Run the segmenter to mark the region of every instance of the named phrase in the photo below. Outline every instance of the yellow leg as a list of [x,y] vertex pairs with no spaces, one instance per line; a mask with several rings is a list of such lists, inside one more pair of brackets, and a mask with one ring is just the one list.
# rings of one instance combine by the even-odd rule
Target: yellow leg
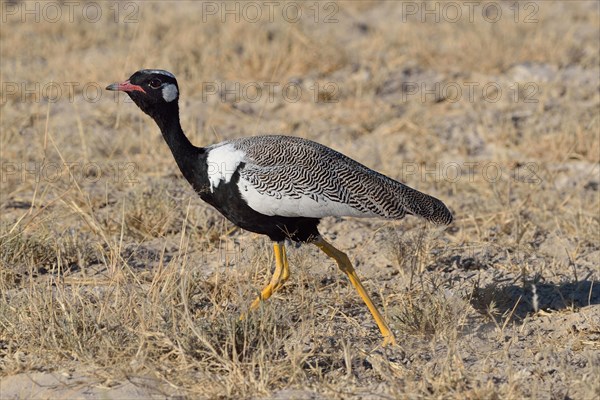
[[[283,242],[280,246],[281,253],[282,265],[281,275],[279,280],[276,284],[273,289],[273,292],[277,291],[288,279],[289,277],[289,269],[287,256]],[[277,243],[273,246],[276,247]],[[274,251],[277,253],[277,250]]]
[[284,244],[275,242],[274,245],[275,261],[276,263],[275,270],[269,284],[262,290],[260,295],[254,300],[250,307],[250,310],[254,310],[260,305],[261,301],[264,301],[270,298],[272,294],[280,288],[289,278],[289,270],[287,256],[285,250]]
[[389,327],[367,293],[357,275],[347,255],[341,251],[337,249],[320,237],[312,243],[315,245],[331,258],[335,259],[339,267],[348,277],[351,283],[358,292],[359,295],[367,306],[379,328],[384,339],[382,346],[391,345],[395,345],[395,338]]

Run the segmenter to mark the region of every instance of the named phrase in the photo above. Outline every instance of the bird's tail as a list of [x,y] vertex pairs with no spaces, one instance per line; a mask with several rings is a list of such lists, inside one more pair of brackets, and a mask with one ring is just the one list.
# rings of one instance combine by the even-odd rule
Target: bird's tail
[[454,220],[451,212],[442,201],[434,197],[405,186],[406,194],[402,197],[410,201],[406,201],[404,205],[405,209],[410,213],[414,215],[419,216],[436,225],[448,225]]

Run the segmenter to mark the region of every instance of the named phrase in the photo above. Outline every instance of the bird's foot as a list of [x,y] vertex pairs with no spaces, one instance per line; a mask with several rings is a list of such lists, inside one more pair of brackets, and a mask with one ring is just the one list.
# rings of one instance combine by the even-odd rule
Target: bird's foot
[[382,347],[393,346],[397,346],[397,344],[394,335],[390,333],[389,335],[384,336],[384,339],[381,345]]

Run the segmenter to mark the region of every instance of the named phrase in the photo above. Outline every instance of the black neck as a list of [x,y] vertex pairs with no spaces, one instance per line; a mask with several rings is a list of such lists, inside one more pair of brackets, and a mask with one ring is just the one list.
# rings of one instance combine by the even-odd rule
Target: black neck
[[148,114],[155,120],[179,167],[184,176],[188,181],[192,182],[194,175],[194,171],[197,167],[198,161],[198,155],[202,149],[195,147],[189,140],[184,133],[181,127],[179,117],[179,108],[176,102],[168,106],[166,110],[164,108],[158,112],[149,112]]

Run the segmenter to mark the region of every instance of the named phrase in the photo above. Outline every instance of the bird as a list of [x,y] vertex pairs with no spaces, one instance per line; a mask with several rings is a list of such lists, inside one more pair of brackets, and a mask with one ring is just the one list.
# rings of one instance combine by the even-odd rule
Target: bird
[[203,147],[194,146],[186,136],[180,124],[179,109],[180,88],[174,74],[163,69],[143,69],[136,72],[127,80],[107,86],[105,90],[125,92],[138,107],[156,122],[182,174],[202,200],[211,205],[236,226],[248,231],[268,236],[273,243],[275,268],[270,280],[250,305],[249,310],[255,310],[287,281],[290,274],[284,242],[310,243],[334,260],[356,290],[372,315],[383,338],[382,346],[396,345],[395,336],[362,284],[348,256],[323,238],[318,229],[319,221],[325,217],[374,217],[397,221],[408,215],[421,217],[436,225],[449,225],[454,218],[443,202],[373,170],[329,147],[304,138],[281,135],[269,135],[242,137]]

